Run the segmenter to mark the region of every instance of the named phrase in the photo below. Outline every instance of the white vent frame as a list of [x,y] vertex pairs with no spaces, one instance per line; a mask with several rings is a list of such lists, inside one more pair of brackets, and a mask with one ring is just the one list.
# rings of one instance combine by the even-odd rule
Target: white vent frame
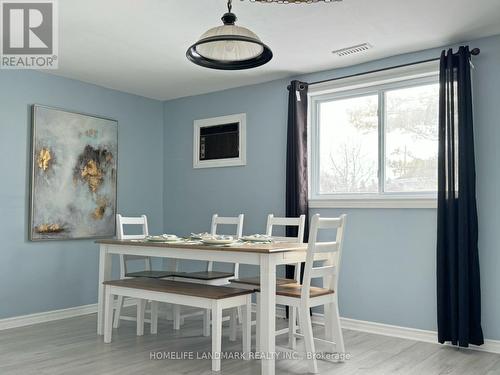
[[373,48],[373,47],[374,46],[367,42],[359,44],[343,48],[332,51],[332,54],[336,55],[339,57],[343,57],[350,56],[356,54],[361,53]]

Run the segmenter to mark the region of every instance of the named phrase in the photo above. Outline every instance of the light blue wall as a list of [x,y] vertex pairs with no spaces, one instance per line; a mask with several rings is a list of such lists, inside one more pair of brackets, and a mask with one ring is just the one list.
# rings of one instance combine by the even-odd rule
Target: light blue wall
[[91,241],[72,241],[32,243],[27,240],[27,215],[29,203],[30,105],[35,103],[104,116],[118,120],[119,125],[118,178],[118,210],[127,214],[147,214],[153,231],[161,231],[163,226],[162,198],[163,189],[163,110],[161,102],[115,91],[76,81],[31,71],[12,71],[0,70],[0,277],[0,318],[65,308],[97,302],[98,246]]
[[[168,232],[185,234],[194,231],[208,230],[211,215],[215,212],[225,215],[245,213],[245,233],[263,232],[267,213],[284,214],[284,202],[287,95],[286,86],[290,80],[280,80],[272,82],[170,101],[164,104],[165,130],[164,230]],[[337,215],[344,211],[349,215],[340,288],[341,314],[346,317],[423,329],[436,329],[435,262],[436,212],[432,209],[355,209],[333,210],[316,210],[325,215]],[[499,155],[500,131],[500,36],[470,42],[470,46],[482,48],[481,56],[475,58],[474,90],[476,99],[475,122],[480,234],[480,253],[482,270],[483,326],[487,338],[500,339],[500,300],[497,295],[500,285],[498,235],[500,216],[497,191],[500,182]],[[193,119],[247,112],[247,166],[239,167],[193,170],[192,165],[192,145]],[[440,48],[390,58],[361,65],[298,77],[306,82],[356,73],[439,56]],[[247,268],[242,272],[247,273],[253,271]],[[194,264],[183,266],[192,269]]]

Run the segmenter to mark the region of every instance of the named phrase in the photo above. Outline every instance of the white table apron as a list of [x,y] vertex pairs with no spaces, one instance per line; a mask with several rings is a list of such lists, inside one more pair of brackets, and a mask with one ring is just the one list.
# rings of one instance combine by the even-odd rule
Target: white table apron
[[227,262],[231,263],[237,259],[240,264],[258,265],[260,269],[261,292],[260,301],[261,326],[256,329],[260,329],[261,351],[261,374],[266,375],[275,375],[275,345],[276,287],[276,266],[282,264],[289,264],[295,262],[305,261],[305,251],[294,251],[267,253],[232,251],[229,247],[222,250],[207,250],[193,249],[183,246],[182,248],[145,246],[136,246],[124,244],[100,244],[99,276],[98,293],[98,308],[97,331],[98,335],[103,335],[104,331],[103,323],[104,311],[104,291],[103,282],[111,279],[112,254],[122,254],[194,260]]

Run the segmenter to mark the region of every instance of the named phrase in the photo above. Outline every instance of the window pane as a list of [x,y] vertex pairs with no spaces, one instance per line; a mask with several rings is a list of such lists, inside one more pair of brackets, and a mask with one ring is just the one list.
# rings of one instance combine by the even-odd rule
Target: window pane
[[439,85],[435,84],[421,86],[387,91],[385,95],[386,114],[385,127],[386,136],[385,143],[386,172],[385,177],[385,192],[414,192],[437,191],[438,124],[438,107]]
[[331,193],[378,193],[378,187],[378,95],[369,95],[320,103],[319,114],[319,141],[320,145],[319,170],[320,175],[319,188],[320,194]]

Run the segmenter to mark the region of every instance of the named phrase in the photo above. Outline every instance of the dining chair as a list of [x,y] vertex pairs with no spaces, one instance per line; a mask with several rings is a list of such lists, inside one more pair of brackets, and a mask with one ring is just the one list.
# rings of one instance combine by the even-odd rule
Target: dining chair
[[[206,265],[205,271],[197,272],[176,272],[174,280],[179,281],[190,282],[211,285],[227,285],[231,279],[239,277],[239,263],[232,263],[232,272],[225,272],[213,271],[214,262],[210,261]],[[236,231],[235,235],[236,239],[242,238],[244,214],[241,214],[236,217],[222,217],[215,213],[212,217],[210,234],[214,235],[218,235],[218,227],[221,225],[227,225],[236,226]],[[180,305],[174,305],[173,315],[174,319],[174,329],[179,330],[185,318],[197,315],[203,315],[204,327],[204,333],[207,337],[210,333],[210,310],[199,312],[184,314],[180,314]],[[236,319],[241,322],[241,309],[237,309],[237,313],[231,313],[231,340],[235,340],[235,330]]]
[[[266,231],[266,235],[272,237],[274,241],[301,243],[303,242],[305,228],[306,216],[304,215],[295,218],[275,217],[274,214],[269,214],[267,218]],[[252,289],[260,287],[260,276],[247,278],[237,278],[230,280],[231,284],[237,287]],[[276,285],[283,285],[291,283],[300,283],[301,263],[295,263],[294,279],[281,278],[277,278]],[[273,236],[273,232],[276,227],[297,227],[297,236],[292,236],[288,237],[284,236]],[[292,334],[289,328],[275,331],[276,336],[288,333],[289,335],[289,345],[295,350],[294,344],[295,342],[292,338]],[[260,342],[260,333],[257,327],[256,334],[256,347],[259,348]],[[291,307],[291,310],[295,310],[288,317],[295,317],[297,316],[295,307]],[[260,299],[258,293],[256,296],[256,303],[259,307]],[[257,308],[257,321],[259,318],[259,308]]]
[[[120,279],[136,277],[159,278],[167,278],[173,275],[173,272],[161,271],[156,271],[152,270],[151,258],[132,255],[120,255]],[[146,214],[139,217],[125,217],[120,214],[116,214],[117,235],[117,239],[124,240],[138,240],[146,238],[149,234],[148,225]],[[120,320],[129,320],[136,321],[136,317],[125,316],[121,313],[124,302],[124,297],[119,295],[115,309],[113,327],[117,329],[120,325]],[[129,272],[128,265],[131,262],[137,262],[139,261],[144,263],[144,270],[133,272]],[[141,228],[139,234],[125,234],[125,226],[138,226]],[[152,312],[157,311],[157,306],[153,305],[157,302],[152,302]],[[151,322],[148,318],[147,322]]]
[[[319,340],[313,337],[312,324],[310,313],[310,308],[318,306],[324,306],[325,329],[325,339],[320,341],[331,345],[332,350],[341,354],[345,352],[344,342],[341,327],[338,306],[338,281],[341,262],[346,215],[335,218],[321,218],[318,213],[312,217],[303,279],[302,283],[278,285],[276,289],[276,303],[297,308],[301,335],[296,332],[295,316],[291,316],[289,320],[290,329],[294,340],[298,337],[304,338],[309,360],[309,371],[313,373],[318,372],[314,340]],[[318,241],[318,234],[320,230],[336,230],[336,241]],[[322,287],[311,286],[311,279],[321,278],[323,283]],[[296,310],[292,309],[290,314],[294,315]]]

